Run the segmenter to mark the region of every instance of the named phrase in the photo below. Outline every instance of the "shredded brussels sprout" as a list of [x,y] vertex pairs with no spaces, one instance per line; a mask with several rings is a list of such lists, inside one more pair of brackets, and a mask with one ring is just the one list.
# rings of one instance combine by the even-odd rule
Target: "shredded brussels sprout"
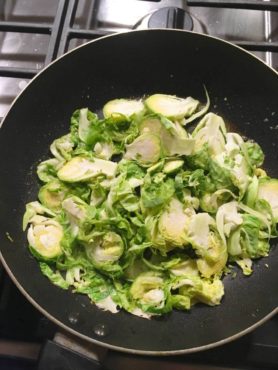
[[[76,110],[71,117],[69,133],[55,140],[49,148],[53,157],[39,164],[37,174],[42,183],[38,195],[38,200],[27,204],[22,227],[27,230],[27,237],[30,251],[39,262],[42,273],[54,284],[62,288],[87,295],[99,308],[116,313],[120,308],[145,319],[168,313],[174,309],[189,310],[195,304],[200,303],[212,306],[220,304],[224,293],[225,282],[222,278],[231,270],[231,264],[236,268],[240,267],[244,275],[252,274],[252,260],[267,256],[270,248],[269,239],[277,236],[278,210],[278,179],[270,178],[261,167],[265,157],[259,145],[243,138],[237,133],[228,132],[223,118],[212,112],[207,113],[211,102],[206,90],[206,100],[204,104],[191,97],[181,98],[173,95],[157,94],[141,99],[114,99],[103,105],[103,119],[86,108]],[[191,122],[196,122],[195,128],[189,132],[184,127]]]

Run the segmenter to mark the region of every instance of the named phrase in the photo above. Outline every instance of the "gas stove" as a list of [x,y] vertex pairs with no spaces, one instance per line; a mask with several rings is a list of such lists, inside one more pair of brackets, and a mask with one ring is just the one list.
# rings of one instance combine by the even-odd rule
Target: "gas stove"
[[[0,3],[0,120],[6,113],[15,97],[41,69],[67,51],[88,41],[109,34],[137,29],[166,27],[191,30],[223,38],[247,49],[263,60],[270,66],[278,70],[278,1],[240,0],[208,0],[204,1],[160,0],[147,1],[142,0],[3,0]],[[278,316],[274,317],[256,330],[242,338],[218,348],[186,356],[155,358],[118,353],[89,344],[68,336],[42,315],[23,297],[0,265],[0,369],[76,369],[80,370],[104,368],[109,369],[153,369],[156,365],[163,369],[224,369],[278,369]]]

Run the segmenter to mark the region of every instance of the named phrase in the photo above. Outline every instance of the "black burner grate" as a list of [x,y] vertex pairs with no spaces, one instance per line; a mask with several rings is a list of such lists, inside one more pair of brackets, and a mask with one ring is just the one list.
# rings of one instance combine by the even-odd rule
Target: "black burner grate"
[[[7,32],[31,33],[38,34],[43,34],[50,35],[50,39],[47,52],[44,63],[46,65],[52,61],[57,58],[57,52],[61,35],[63,29],[64,21],[66,15],[69,9],[68,7],[69,1],[67,0],[59,0],[57,11],[53,24],[49,25],[47,24],[25,23],[9,21],[0,21],[0,31]],[[4,67],[0,67],[0,76],[4,77],[27,78],[32,78],[39,71],[36,69],[26,68]]]

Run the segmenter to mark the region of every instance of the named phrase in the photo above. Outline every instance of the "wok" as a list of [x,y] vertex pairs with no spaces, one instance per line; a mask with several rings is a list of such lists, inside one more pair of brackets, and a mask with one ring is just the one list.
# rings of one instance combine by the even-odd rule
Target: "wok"
[[[190,96],[205,101],[203,85],[207,88],[211,98],[211,110],[223,116],[232,129],[259,142],[266,154],[265,167],[270,176],[278,177],[277,158],[277,128],[278,78],[277,73],[251,54],[229,43],[212,37],[184,31],[166,30],[144,30],[108,36],[89,43],[72,51],[50,65],[32,81],[16,100],[5,118],[0,133],[0,202],[1,248],[2,262],[13,280],[29,301],[45,315],[66,330],[88,340],[113,349],[142,354],[177,354],[206,349],[228,342],[250,331],[278,312],[278,249],[273,245],[269,258],[256,261],[252,277],[244,278],[240,272],[234,280],[230,275],[224,278],[226,294],[221,305],[216,307],[198,305],[188,312],[174,312],[164,317],[147,320],[122,312],[115,314],[102,311],[92,304],[86,296],[74,294],[54,286],[40,272],[38,264],[30,254],[27,247],[26,236],[22,229],[22,217],[26,203],[35,199],[39,185],[35,171],[38,163],[49,156],[48,148],[52,141],[68,131],[70,115],[77,108],[86,106],[97,112],[107,100],[119,97],[139,97],[157,92],[182,96]],[[6,232],[12,237],[13,242],[8,238]]]

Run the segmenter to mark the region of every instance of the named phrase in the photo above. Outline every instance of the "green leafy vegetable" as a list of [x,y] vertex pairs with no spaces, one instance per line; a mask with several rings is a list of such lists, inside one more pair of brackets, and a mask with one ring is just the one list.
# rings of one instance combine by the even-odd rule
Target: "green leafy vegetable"
[[141,100],[134,100],[118,99],[117,99],[107,102],[103,108],[103,113],[105,118],[114,117],[118,114],[123,115],[127,116],[125,117],[130,117],[137,114],[141,113],[144,109],[144,105]]
[[276,222],[278,222],[278,179],[263,179],[259,181],[258,192],[258,199],[262,199],[267,201],[269,204],[272,210],[273,215]]
[[[278,210],[278,180],[269,177],[261,167],[265,156],[257,143],[244,139],[237,133],[227,132],[223,118],[212,112],[207,113],[211,102],[206,91],[207,100],[204,105],[192,97],[182,98],[173,95],[157,94],[141,99],[114,99],[103,105],[103,119],[86,107],[74,111],[70,123],[70,132],[55,140],[49,147],[53,157],[38,164],[37,173],[42,183],[38,193],[38,201],[28,202],[23,219],[23,229],[27,231],[28,248],[33,256],[38,260],[42,273],[54,284],[63,289],[71,289],[72,293],[86,294],[98,308],[116,313],[121,307],[134,315],[148,319],[155,315],[165,314],[174,309],[188,310],[198,303],[214,306],[220,304],[224,293],[223,277],[231,271],[231,264],[237,264],[242,270],[244,275],[252,275],[253,260],[268,256],[270,248],[269,239],[277,236]],[[184,127],[201,117],[195,128],[189,133]]]
[[105,175],[108,177],[113,177],[116,172],[117,164],[113,162],[95,158],[96,159],[90,159],[82,157],[75,157],[68,162],[59,170],[57,174],[58,178],[62,181],[74,183],[75,182],[84,181],[89,180],[100,175]]
[[179,119],[191,116],[196,110],[199,103],[198,101],[190,97],[185,98],[185,99],[174,96],[162,94],[156,94],[149,97],[145,100],[146,107],[152,112],[160,114],[168,118],[173,119]]
[[63,236],[63,229],[60,224],[56,221],[42,216],[35,216],[30,220],[31,226],[29,227],[27,236],[29,244],[30,249],[34,256],[41,260],[52,260],[58,257],[63,253],[61,244]]

